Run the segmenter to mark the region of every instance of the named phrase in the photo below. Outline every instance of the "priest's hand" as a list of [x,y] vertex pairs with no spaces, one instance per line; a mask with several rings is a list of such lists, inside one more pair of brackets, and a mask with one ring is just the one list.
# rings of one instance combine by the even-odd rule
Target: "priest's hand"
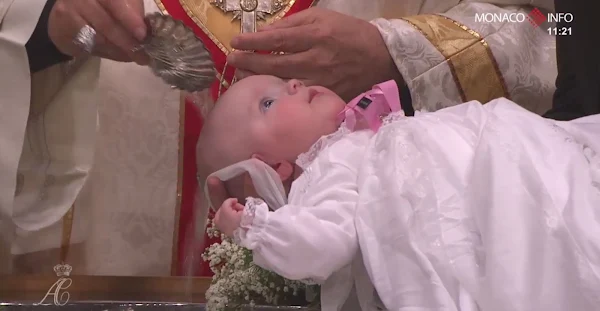
[[229,237],[233,237],[233,233],[240,225],[244,206],[240,204],[236,198],[230,198],[225,200],[215,215],[214,221],[219,231]]
[[135,51],[145,37],[147,29],[144,20],[144,7],[143,0],[57,0],[51,10],[48,22],[48,33],[51,40],[62,53],[76,57],[89,52],[82,45],[75,42],[78,33],[86,26],[90,26],[96,33],[92,42],[91,53],[104,58],[127,62],[134,61],[139,64],[148,64],[148,58],[146,54],[139,51]]
[[230,54],[228,58],[229,64],[245,72],[274,75],[283,78],[294,78],[303,80],[307,85],[321,85],[329,88],[348,100],[371,88],[375,84],[392,79],[399,81],[401,77],[376,26],[366,21],[332,11],[314,7],[285,18],[261,29],[255,33],[245,33],[233,38],[231,44],[234,49],[249,51],[278,51],[286,54],[261,54],[238,51]]

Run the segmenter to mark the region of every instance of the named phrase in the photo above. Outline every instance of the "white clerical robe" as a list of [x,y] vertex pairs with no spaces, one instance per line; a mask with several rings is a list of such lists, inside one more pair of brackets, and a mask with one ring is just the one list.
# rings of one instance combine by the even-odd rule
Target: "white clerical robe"
[[539,114],[546,112],[551,106],[556,74],[555,38],[547,32],[547,24],[536,28],[527,20],[521,23],[501,22],[477,22],[476,13],[508,14],[515,13],[529,14],[534,5],[544,12],[553,11],[553,0],[412,0],[406,1],[388,0],[363,1],[359,0],[322,0],[319,5],[370,20],[378,27],[396,64],[410,91],[415,110],[424,109],[431,111],[476,99],[483,103],[499,97],[509,98],[529,110]]
[[[97,114],[94,91],[97,85],[99,60],[79,61],[55,66],[34,75],[30,74],[25,46],[35,27],[46,1],[22,1],[2,0],[0,7],[0,68],[0,108],[3,112],[0,117],[0,144],[2,152],[0,159],[0,230],[2,234],[0,257],[2,269],[10,268],[11,254],[21,254],[54,248],[61,244],[63,228],[61,220],[75,202],[88,177],[92,164],[97,123]],[[75,243],[83,240],[85,232],[83,222],[85,213],[79,214],[71,231],[71,241]]]
[[[25,45],[34,28],[45,1],[0,1],[0,11],[5,13],[0,35],[1,65],[0,108],[13,114],[3,114],[0,135],[3,173],[0,177],[0,227],[2,235],[0,254],[2,273],[10,268],[10,263],[16,263],[14,273],[52,273],[52,267],[62,259],[58,250],[64,241],[70,244],[67,260],[77,274],[126,275],[170,275],[177,189],[179,118],[179,92],[171,89],[145,67],[103,60],[101,66],[98,59],[82,60],[49,68],[30,77]],[[154,2],[145,0],[147,12],[158,10]],[[70,223],[65,215],[75,217]],[[156,256],[157,252],[168,255]]]
[[[11,114],[0,114],[0,232],[3,241],[0,258],[39,250],[60,247],[64,231],[62,218],[75,205],[71,243],[85,240],[83,254],[70,253],[68,260],[79,274],[162,275],[170,274],[174,240],[177,230],[179,182],[180,116],[179,92],[170,89],[143,67],[103,60],[98,81],[98,60],[90,60],[68,77],[63,70],[69,65],[56,66],[30,78],[24,45],[32,33],[45,1],[0,0],[0,69],[0,109]],[[506,10],[513,13],[520,8],[508,5],[538,5],[551,10],[551,1],[498,0],[489,2],[498,6],[475,1],[451,0],[321,0],[317,5],[368,20],[384,17],[394,19],[389,21],[375,20],[410,90],[415,107],[433,110],[474,98],[484,102],[496,95],[499,89],[506,89],[511,99],[540,114],[549,106],[556,74],[554,55],[554,38],[542,32],[532,32],[528,25],[480,25],[473,22],[472,10]],[[463,26],[451,32],[457,38],[476,32],[485,37],[492,54],[479,47],[469,53],[482,62],[481,68],[497,67],[500,72],[494,80],[479,88],[486,96],[464,89],[469,76],[478,76],[477,71],[459,70],[464,62],[446,59],[450,54],[438,46],[451,38],[426,37],[414,27],[418,23],[398,19],[402,17],[443,12]],[[31,91],[39,87],[55,89],[64,100],[47,100],[52,96],[42,96],[37,105]],[[50,118],[59,119],[51,126],[78,136],[67,135],[69,142],[53,140],[57,132],[41,130]],[[27,121],[30,111],[38,111],[36,106],[55,111]],[[159,10],[154,0],[144,0],[147,12]],[[95,106],[99,109],[99,129],[94,135],[95,121]],[[56,185],[44,195],[44,181]],[[47,197],[46,204],[34,204],[35,197]],[[49,155],[45,143],[58,144]],[[44,262],[43,271],[49,271],[54,263]],[[93,159],[86,151],[95,144]],[[57,111],[66,111],[70,117],[59,117]],[[58,168],[47,163],[69,163]],[[41,258],[28,265],[39,267]],[[429,16],[426,23],[435,24],[434,17]],[[54,156],[72,156],[55,161]],[[64,174],[70,178],[55,178],[57,174]]]

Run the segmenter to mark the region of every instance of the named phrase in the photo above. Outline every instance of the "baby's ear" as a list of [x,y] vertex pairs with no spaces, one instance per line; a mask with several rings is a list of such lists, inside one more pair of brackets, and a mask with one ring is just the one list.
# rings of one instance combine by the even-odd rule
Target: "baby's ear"
[[277,172],[280,177],[281,181],[285,181],[292,177],[292,176],[294,172],[294,165],[288,161],[278,161],[274,162],[272,161],[268,161],[258,154],[253,154],[252,157],[253,158],[260,160],[266,163],[270,166]]

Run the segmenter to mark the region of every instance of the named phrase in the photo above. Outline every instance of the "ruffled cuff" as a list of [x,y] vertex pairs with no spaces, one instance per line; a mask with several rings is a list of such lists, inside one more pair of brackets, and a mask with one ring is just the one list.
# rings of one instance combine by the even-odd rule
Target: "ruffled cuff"
[[262,242],[264,234],[263,233],[268,221],[268,217],[269,209],[266,203],[261,199],[249,197],[247,198],[240,225],[240,227],[234,231],[233,236],[235,243],[251,250],[257,248]]

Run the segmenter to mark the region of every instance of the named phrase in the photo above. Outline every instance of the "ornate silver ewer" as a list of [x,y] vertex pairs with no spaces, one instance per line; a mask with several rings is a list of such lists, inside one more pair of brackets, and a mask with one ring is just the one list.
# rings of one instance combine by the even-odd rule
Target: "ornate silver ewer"
[[154,13],[146,16],[149,34],[142,46],[143,50],[150,56],[151,61],[149,65],[153,73],[175,88],[191,92],[201,91],[210,87],[216,78],[216,71],[210,54],[201,40],[184,23],[169,16],[158,13]]

